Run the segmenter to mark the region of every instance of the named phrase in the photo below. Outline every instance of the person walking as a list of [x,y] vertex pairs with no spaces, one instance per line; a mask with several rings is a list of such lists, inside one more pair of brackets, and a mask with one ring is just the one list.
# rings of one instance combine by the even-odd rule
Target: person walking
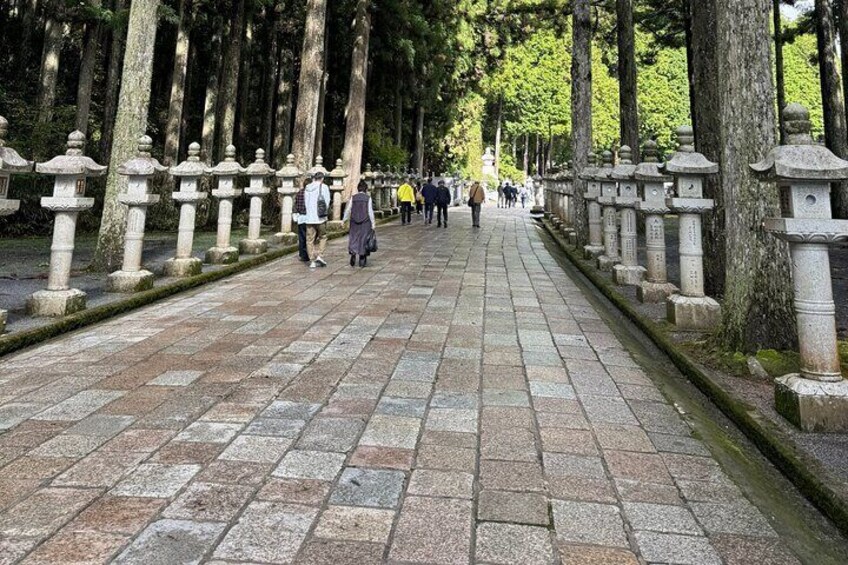
[[417,182],[415,186],[415,203],[416,215],[421,215],[423,209],[425,204],[423,194],[423,189],[421,183]]
[[326,226],[328,211],[331,200],[329,188],[323,181],[325,175],[321,172],[316,172],[313,176],[313,182],[308,185],[304,192],[306,215],[305,221],[307,232],[306,236],[308,253],[310,261],[310,268],[326,267],[327,263],[322,256],[325,250],[327,242]]
[[505,191],[508,186],[508,180],[505,184],[504,182],[499,183],[497,191],[498,195],[497,207],[500,208],[504,207],[505,199]]
[[439,181],[434,202],[437,208],[438,226],[447,228],[448,224],[448,208],[452,200],[452,196],[450,191],[446,185],[445,180]]
[[359,266],[364,268],[367,264],[367,258],[369,254],[367,247],[367,242],[376,225],[373,207],[373,201],[368,192],[368,183],[362,179],[357,188],[357,193],[351,198],[345,211],[343,221],[350,221],[349,234],[350,267],[355,267],[357,255],[359,259]]
[[301,188],[295,195],[294,209],[295,215],[294,219],[297,224],[298,245],[299,257],[300,261],[305,262],[310,262],[306,241],[307,235],[305,199],[305,188],[309,185],[310,180],[304,180]]
[[414,189],[409,183],[409,179],[406,179],[404,183],[398,188],[397,198],[401,205],[401,215],[402,225],[411,224],[412,208],[416,198]]
[[474,182],[469,191],[469,198],[468,202],[472,213],[472,227],[480,228],[480,219],[482,203],[485,201],[485,192],[480,183],[478,182]]
[[522,208],[523,210],[525,207],[528,194],[526,189],[525,187],[521,187],[519,194],[521,202]]
[[[438,189],[433,183],[433,179],[429,179],[422,189],[421,194],[424,201],[424,213],[425,215],[424,219],[426,224],[432,224],[434,208],[436,204],[436,200]],[[440,185],[445,183],[441,182]]]

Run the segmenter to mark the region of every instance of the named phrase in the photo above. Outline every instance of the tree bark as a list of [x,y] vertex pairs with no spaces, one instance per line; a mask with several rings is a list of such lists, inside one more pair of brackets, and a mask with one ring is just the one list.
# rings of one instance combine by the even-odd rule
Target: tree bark
[[403,105],[404,101],[401,81],[397,79],[396,83],[394,117],[395,125],[394,129],[395,137],[395,145],[402,148],[403,136]]
[[327,10],[327,0],[307,0],[307,13],[302,52],[297,108],[295,118],[292,152],[297,166],[306,171],[313,166],[319,107],[322,83]]
[[342,158],[348,175],[345,190],[345,200],[349,199],[354,192],[360,180],[365,129],[367,90],[367,77],[371,24],[370,0],[357,0],[354,28],[354,42],[351,63],[351,70],[349,96],[346,111],[346,122],[345,139],[342,154]]
[[635,56],[635,28],[633,18],[632,0],[616,0],[617,26],[618,61],[620,116],[620,134],[622,145],[627,145],[632,149],[633,163],[638,163],[640,159],[640,141],[637,96],[637,72]]
[[715,35],[718,58],[718,73],[713,79],[718,83],[718,96],[721,184],[724,200],[727,251],[725,287],[721,326],[716,337],[720,345],[731,351],[753,352],[766,348],[784,349],[792,347],[796,342],[789,253],[785,243],[765,232],[762,226],[764,218],[780,216],[779,196],[774,183],[759,183],[748,164],[760,161],[775,144],[775,118],[769,30],[770,0],[734,0],[717,2]]
[[[843,83],[837,63],[836,48],[836,33],[831,0],[815,0],[815,14],[824,123],[825,141],[828,148],[841,158],[848,158],[848,128],[846,124],[845,106],[842,94]],[[833,183],[833,209],[835,217],[848,217],[848,183]]]
[[497,120],[495,136],[495,177],[500,179],[499,171],[500,171],[501,154],[502,134],[503,108],[503,98],[499,96],[497,110]]
[[138,138],[145,133],[150,100],[154,50],[157,25],[159,0],[132,1],[129,17],[126,48],[114,135],[104,200],[104,205],[98,239],[92,266],[100,270],[110,271],[119,266],[122,257],[126,218],[126,208],[118,202],[118,195],[125,189],[127,178],[118,174],[118,167],[137,153]]
[[325,122],[326,99],[329,76],[327,72],[325,71],[322,78],[318,108],[318,113],[316,122],[315,145],[313,151],[314,156],[323,156],[324,128]]
[[530,174],[529,147],[530,141],[529,137],[529,133],[525,133],[524,138],[523,166],[523,171],[525,178]]
[[[100,149],[101,158],[105,163],[110,160],[112,141],[120,84],[120,76],[125,44],[126,29],[122,27],[113,27],[111,31],[111,39],[104,97],[103,122]],[[113,12],[117,14],[125,9],[127,0],[113,0],[112,6]]]
[[217,124],[217,114],[219,89],[221,69],[221,58],[218,54],[220,49],[221,37],[221,30],[216,30],[212,38],[211,45],[212,59],[209,64],[208,77],[205,96],[201,140],[202,150],[201,154],[204,161],[208,164],[212,164],[215,152],[215,135]]
[[59,3],[54,3],[46,7],[45,12],[44,41],[39,81],[39,86],[37,104],[37,127],[39,128],[49,125],[52,121],[56,96],[61,53],[65,30],[65,25],[61,20],[61,11]]
[[280,168],[284,165],[290,148],[291,138],[291,122],[293,106],[291,68],[293,56],[288,50],[282,49],[280,55],[280,68],[277,81],[277,96],[273,150],[273,160],[275,167]]
[[241,160],[252,159],[256,147],[252,138],[251,117],[255,112],[255,107],[250,104],[252,72],[252,55],[254,46],[253,25],[253,16],[248,15],[244,33],[244,43],[242,49],[240,79],[238,90],[238,101],[237,140],[236,147]]
[[279,20],[277,10],[281,5],[278,1],[269,7],[268,22],[269,28],[268,51],[270,55],[267,59],[267,68],[263,78],[264,91],[262,129],[263,147],[269,162],[273,162],[274,121],[275,111],[275,98],[277,86],[277,77],[281,71],[279,31],[277,28]]
[[777,109],[780,143],[783,144],[786,138],[784,115],[784,109],[787,104],[785,90],[785,77],[783,47],[784,43],[782,27],[782,21],[780,9],[781,4],[781,0],[773,0],[773,27],[775,51],[775,68],[777,103]]
[[579,175],[588,164],[588,156],[592,148],[592,44],[591,5],[590,0],[574,0],[573,6],[572,23],[573,45],[571,74],[572,78],[571,106],[572,124],[572,154],[574,174],[574,195],[572,199],[574,214],[574,227],[577,237],[577,245],[579,249],[588,243],[588,220],[583,197],[586,190],[586,182],[580,179]]
[[220,111],[220,123],[217,128],[217,142],[215,150],[219,155],[223,154],[224,149],[234,141],[239,76],[244,29],[245,7],[245,0],[232,0],[231,24],[224,53],[220,83],[220,91],[218,100]]
[[[75,124],[76,129],[86,134],[88,133],[88,127],[95,68],[97,60],[97,55],[101,34],[101,27],[99,21],[89,21],[85,27],[84,42],[77,88],[77,106]],[[91,5],[97,8],[101,6],[101,0],[91,0]]]
[[425,116],[425,109],[423,105],[419,103],[417,111],[415,146],[415,159],[414,166],[420,175],[424,176],[424,138]]
[[179,19],[172,75],[170,99],[167,121],[163,164],[170,165],[178,163],[179,159],[180,142],[182,119],[185,96],[185,90],[190,42],[190,36],[187,28],[190,15],[190,0],[180,0],[179,7]]

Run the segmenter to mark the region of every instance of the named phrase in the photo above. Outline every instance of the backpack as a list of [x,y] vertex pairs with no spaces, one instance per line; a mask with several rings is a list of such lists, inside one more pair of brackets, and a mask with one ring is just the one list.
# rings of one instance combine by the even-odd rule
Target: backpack
[[322,192],[322,188],[319,188],[319,192],[317,204],[317,212],[319,218],[326,218],[328,215],[328,203],[324,200]]

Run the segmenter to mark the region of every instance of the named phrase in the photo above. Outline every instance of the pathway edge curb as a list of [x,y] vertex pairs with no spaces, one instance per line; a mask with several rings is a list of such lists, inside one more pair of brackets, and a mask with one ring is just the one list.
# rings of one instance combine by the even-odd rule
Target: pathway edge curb
[[547,220],[541,220],[542,224],[572,264],[609,300],[668,356],[675,366],[749,438],[766,458],[779,469],[786,478],[844,534],[848,534],[848,501],[826,484],[831,475],[821,463],[802,454],[793,440],[770,423],[753,408],[736,399],[696,365],[698,364],[662,334],[653,321],[643,316],[631,306],[627,300],[596,272],[586,266]]

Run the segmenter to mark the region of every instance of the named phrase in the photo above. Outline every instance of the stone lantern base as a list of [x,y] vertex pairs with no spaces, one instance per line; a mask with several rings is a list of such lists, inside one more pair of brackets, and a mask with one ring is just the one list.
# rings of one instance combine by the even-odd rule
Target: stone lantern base
[[535,205],[530,209],[530,214],[534,216],[543,216],[546,218],[550,217],[549,216],[549,212],[545,211],[543,207],[541,206]]
[[136,272],[117,271],[109,275],[107,279],[107,291],[118,293],[134,293],[144,291],[153,288],[154,280],[154,274],[146,270],[141,270]]
[[596,259],[604,253],[605,248],[602,246],[585,245],[583,249],[585,259]]
[[205,257],[205,262],[208,264],[228,264],[237,263],[239,256],[239,250],[234,247],[221,248],[219,247],[214,247],[207,250]]
[[721,307],[715,300],[709,297],[689,297],[676,294],[669,297],[666,302],[667,308],[667,320],[676,326],[678,330],[687,331],[710,331],[719,324],[721,316]]
[[8,314],[6,310],[4,310],[0,309],[0,334],[1,334],[5,331],[5,327],[7,322],[8,317],[7,319]]
[[298,237],[297,233],[293,232],[285,233],[279,232],[273,236],[275,243],[280,245],[287,246],[294,245],[298,243]]
[[172,258],[167,260],[164,265],[164,275],[170,277],[185,278],[201,274],[202,270],[202,263],[200,259],[195,257],[187,258]]
[[645,267],[637,266],[627,266],[620,264],[613,266],[613,279],[616,284],[620,285],[635,286],[640,286],[645,277],[646,271]]
[[385,216],[382,210],[376,210],[375,208],[374,213],[375,219],[381,219],[385,217]]
[[27,313],[33,316],[59,317],[69,315],[86,309],[86,293],[77,289],[68,289],[66,290],[43,290],[35,293],[28,298],[26,307]]
[[339,232],[344,231],[344,222],[335,220],[333,221],[328,221],[326,226],[328,233],[335,233]]
[[806,379],[797,374],[790,374],[775,379],[775,405],[778,412],[803,431],[814,432],[848,432],[848,381],[826,382]]
[[572,230],[566,234],[568,243],[573,246],[577,245],[577,232]]
[[670,283],[656,283],[644,281],[637,288],[637,299],[643,303],[658,303],[665,302],[669,296],[676,294],[680,291],[676,286]]
[[258,255],[266,252],[268,248],[268,244],[266,240],[262,239],[244,239],[239,242],[239,253],[247,255]]
[[400,212],[400,208],[398,207],[393,207],[391,210],[392,215],[398,215]]
[[602,271],[612,271],[614,266],[620,263],[621,260],[620,257],[611,257],[604,255],[602,255],[597,258],[597,268]]

